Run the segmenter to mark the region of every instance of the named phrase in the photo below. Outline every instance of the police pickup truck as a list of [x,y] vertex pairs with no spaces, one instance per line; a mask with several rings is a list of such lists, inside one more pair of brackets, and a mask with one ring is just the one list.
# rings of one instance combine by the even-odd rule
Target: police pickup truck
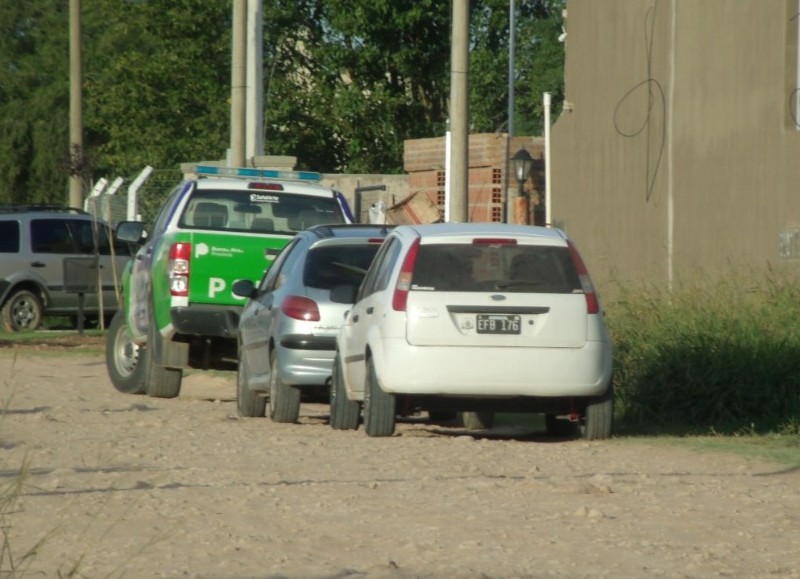
[[184,368],[235,369],[238,323],[244,299],[232,293],[233,283],[244,278],[258,282],[277,254],[297,232],[316,224],[347,223],[353,219],[342,193],[320,185],[318,173],[197,166],[198,178],[183,181],[169,194],[150,231],[145,232],[142,222],[120,222],[115,231],[119,240],[142,245],[122,273],[123,307],[113,318],[107,334],[106,366],[114,387],[121,392],[171,398],[179,395]]

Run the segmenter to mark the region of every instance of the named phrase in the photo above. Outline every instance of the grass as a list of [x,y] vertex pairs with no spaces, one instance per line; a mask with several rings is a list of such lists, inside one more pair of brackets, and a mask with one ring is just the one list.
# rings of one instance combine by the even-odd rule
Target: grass
[[614,364],[619,433],[635,436],[652,435],[731,437],[740,442],[747,437],[753,437],[753,446],[769,443],[761,438],[787,437],[780,444],[796,449],[800,437],[800,282],[793,276],[771,272],[766,277],[754,280],[732,276],[712,286],[692,287],[670,293],[656,288],[621,289],[618,298],[606,307],[606,320],[615,345]]

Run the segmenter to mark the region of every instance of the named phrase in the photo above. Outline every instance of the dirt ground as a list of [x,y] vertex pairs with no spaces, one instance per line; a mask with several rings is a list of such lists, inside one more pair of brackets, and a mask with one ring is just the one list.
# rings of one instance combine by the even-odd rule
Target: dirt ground
[[[3,508],[2,524],[12,553],[0,559],[0,575],[43,577],[347,578],[697,577],[800,577],[800,471],[725,454],[701,453],[650,442],[617,439],[593,443],[548,438],[535,426],[502,426],[475,436],[452,425],[429,423],[420,416],[401,421],[396,437],[370,440],[363,431],[337,432],[328,427],[326,405],[304,404],[300,424],[280,426],[267,419],[241,419],[236,415],[234,375],[196,372],[186,376],[180,397],[166,400],[116,393],[107,377],[102,354],[52,341],[48,345],[0,347],[0,377],[6,410],[0,425],[0,472],[6,490],[25,471],[20,497]],[[22,556],[39,545],[27,561]]]

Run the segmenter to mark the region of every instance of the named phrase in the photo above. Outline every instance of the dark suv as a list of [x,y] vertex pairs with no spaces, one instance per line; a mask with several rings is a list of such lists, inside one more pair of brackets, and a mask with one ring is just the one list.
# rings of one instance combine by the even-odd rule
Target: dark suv
[[69,316],[77,320],[81,294],[84,299],[83,311],[88,319],[110,318],[119,308],[119,287],[117,281],[131,255],[130,246],[126,243],[109,244],[108,227],[88,213],[75,209],[49,205],[0,205],[0,325],[7,331],[32,330],[40,326],[44,314]]

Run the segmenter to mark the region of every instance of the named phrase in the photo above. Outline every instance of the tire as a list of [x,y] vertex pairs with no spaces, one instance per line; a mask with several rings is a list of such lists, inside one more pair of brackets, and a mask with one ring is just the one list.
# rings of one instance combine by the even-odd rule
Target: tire
[[480,430],[486,430],[492,428],[494,421],[494,413],[482,411],[483,412],[461,412],[463,425],[466,429],[475,431]]
[[587,440],[602,440],[610,437],[613,429],[614,407],[614,395],[613,384],[609,384],[606,393],[601,397],[593,401],[587,406],[584,417],[579,423],[579,429],[583,438]]
[[354,430],[358,428],[360,413],[360,405],[356,402],[348,399],[344,382],[343,372],[338,354],[337,354],[333,361],[330,395],[330,424],[333,429],[340,430]]
[[157,328],[152,312],[149,318],[147,347],[149,351],[146,361],[146,393],[150,396],[156,398],[174,398],[179,395],[182,381],[182,369],[165,368],[161,363],[163,356],[163,339]]
[[249,370],[245,359],[240,354],[237,370],[237,408],[239,416],[244,417],[264,417],[266,409],[266,397],[258,394],[249,388],[248,384],[249,374]]
[[301,393],[299,388],[284,384],[279,377],[277,359],[275,350],[270,351],[270,380],[269,413],[270,417],[274,422],[283,423],[292,423],[296,422],[299,416]]
[[20,289],[9,296],[7,300],[0,311],[0,318],[2,318],[2,325],[5,330],[9,332],[13,332],[27,330],[35,330],[39,328],[42,322],[43,316],[43,303],[39,296],[28,290]]
[[364,396],[364,428],[369,437],[381,437],[390,436],[394,433],[396,420],[396,400],[394,395],[384,392],[378,382],[373,360],[370,358],[368,362],[366,382]]
[[146,348],[140,347],[132,341],[128,332],[124,311],[118,311],[111,322],[106,337],[106,346],[105,351],[107,371],[114,387],[120,392],[128,394],[145,394],[145,373],[147,353]]

